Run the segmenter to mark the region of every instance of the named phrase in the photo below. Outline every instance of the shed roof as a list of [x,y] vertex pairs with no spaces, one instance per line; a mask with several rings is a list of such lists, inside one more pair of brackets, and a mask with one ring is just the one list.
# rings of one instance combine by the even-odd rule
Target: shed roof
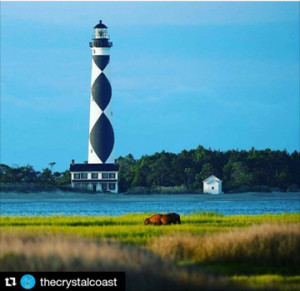
[[221,181],[222,183],[222,180],[221,180],[215,176],[213,175],[211,175],[211,176],[204,180],[202,181],[204,182],[208,182],[212,180],[217,181]]

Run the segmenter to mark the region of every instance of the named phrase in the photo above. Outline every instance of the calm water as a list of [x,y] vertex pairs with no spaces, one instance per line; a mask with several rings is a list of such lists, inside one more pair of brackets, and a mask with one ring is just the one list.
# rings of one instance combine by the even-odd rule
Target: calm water
[[234,214],[256,214],[269,213],[300,212],[300,193],[259,193],[210,195],[206,194],[184,195],[135,195],[113,194],[84,194],[60,192],[50,192],[46,193],[34,193],[30,194],[8,193],[1,193],[0,197],[1,201],[1,215],[91,215],[95,216],[108,215],[120,215],[128,213],[151,212],[151,213],[162,212],[176,212],[182,214],[205,211],[211,211],[227,215]]

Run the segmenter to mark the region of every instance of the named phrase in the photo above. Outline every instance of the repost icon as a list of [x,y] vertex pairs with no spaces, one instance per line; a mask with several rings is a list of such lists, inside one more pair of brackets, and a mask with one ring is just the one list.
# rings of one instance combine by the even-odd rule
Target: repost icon
[[12,287],[16,286],[16,278],[14,277],[8,277],[10,278],[5,278],[5,286],[8,287]]

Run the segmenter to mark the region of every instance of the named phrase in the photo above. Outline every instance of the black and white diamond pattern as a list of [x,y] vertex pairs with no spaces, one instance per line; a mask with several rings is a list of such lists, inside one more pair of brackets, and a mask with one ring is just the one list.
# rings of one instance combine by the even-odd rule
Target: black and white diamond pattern
[[105,110],[110,101],[112,92],[110,83],[104,73],[101,73],[97,78],[93,84],[92,87],[92,96],[94,100],[103,112]]
[[111,121],[111,115],[110,104],[112,93],[111,86],[107,74],[110,55],[94,55],[93,58],[92,79],[91,92],[91,99],[90,126],[90,136],[89,159],[88,163],[99,163],[114,162],[112,161],[108,161],[113,151],[114,143],[114,133]]

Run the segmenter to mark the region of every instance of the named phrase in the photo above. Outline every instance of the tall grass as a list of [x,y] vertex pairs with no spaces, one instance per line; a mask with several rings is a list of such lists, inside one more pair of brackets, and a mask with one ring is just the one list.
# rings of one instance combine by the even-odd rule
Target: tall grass
[[1,235],[1,245],[0,268],[1,271],[84,271],[122,271],[126,272],[127,290],[200,290],[239,290],[238,286],[228,280],[201,272],[191,272],[177,266],[167,260],[162,260],[149,251],[142,248],[126,245],[114,242],[101,241],[97,243],[93,241],[72,236],[62,235],[51,235],[7,234]]
[[[206,273],[210,266],[213,272],[217,271],[217,266],[227,269],[234,264],[238,269],[243,265],[250,270],[250,275],[257,275],[250,266],[266,266],[261,274],[269,274],[270,266],[278,269],[282,266],[288,270],[287,274],[294,275],[300,274],[299,264],[300,232],[300,213],[288,214],[244,215],[228,216],[212,213],[198,213],[190,215],[181,215],[182,224],[162,226],[144,225],[142,221],[152,213],[143,213],[118,216],[89,217],[59,216],[42,217],[38,216],[28,217],[14,217],[8,216],[0,217],[1,234],[0,263],[0,271],[126,271],[128,290],[233,290],[240,287],[235,284],[231,285],[230,281]],[[262,289],[276,290],[278,286],[268,284],[266,277]],[[230,280],[242,282],[241,290],[245,290],[245,278],[239,277]],[[293,281],[290,286],[299,287],[298,281]],[[223,272],[225,274],[245,274],[240,272],[235,273]],[[250,284],[250,288],[255,287]]]
[[252,288],[255,289],[263,290],[272,288],[283,291],[297,291],[299,290],[300,280],[300,276],[290,276],[270,275],[255,275],[251,276],[233,276],[232,279],[237,282],[245,283]]
[[[143,225],[144,219],[154,213],[140,213],[138,214],[127,214],[119,216],[0,216],[0,226],[34,225],[66,225],[73,226],[82,225],[86,226],[93,225]],[[300,222],[300,213],[267,214],[259,215],[233,215],[227,216],[211,212],[202,212],[186,215],[181,215],[182,220],[182,224],[195,225],[201,226],[208,225],[231,226],[244,226],[254,224],[270,222]]]
[[194,236],[190,235],[180,236],[182,235],[164,236],[154,239],[149,242],[149,248],[161,256],[171,258],[177,260],[191,260],[195,262],[202,262],[225,263],[232,262],[239,263],[262,264],[295,267],[300,267],[300,223],[288,224],[277,224],[267,224],[257,225],[242,229]]
[[189,215],[181,215],[182,225],[155,226],[151,225],[145,226],[143,223],[145,218],[150,216],[152,213],[144,213],[140,214],[128,214],[120,216],[87,217],[73,216],[53,216],[43,217],[39,216],[25,217],[16,217],[8,216],[0,217],[0,225],[3,231],[45,233],[59,233],[72,234],[85,237],[94,238],[107,238],[135,244],[144,245],[152,238],[164,235],[174,235],[179,233],[183,235],[189,234],[196,235],[213,232],[230,230],[262,223],[291,223],[299,221],[299,214],[285,214],[249,215],[225,216],[213,213],[201,213]]

